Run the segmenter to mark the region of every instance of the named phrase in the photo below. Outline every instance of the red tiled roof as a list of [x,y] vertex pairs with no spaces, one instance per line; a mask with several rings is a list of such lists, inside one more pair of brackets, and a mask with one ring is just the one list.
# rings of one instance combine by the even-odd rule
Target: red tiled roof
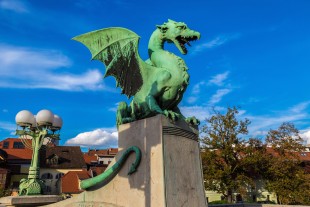
[[79,180],[84,180],[90,178],[90,176],[88,172],[84,170],[82,171],[76,171],[77,177],[78,175]]
[[109,150],[109,154],[114,154],[115,156],[118,152],[118,148],[110,148]]
[[102,156],[111,155],[116,155],[118,151],[118,148],[108,148],[110,149],[94,150],[90,150],[85,154],[91,155],[89,156],[98,155]]
[[310,161],[310,152],[303,152],[299,153],[300,155],[300,159],[303,161]]
[[102,173],[106,170],[107,166],[97,166],[89,168],[93,171],[93,175],[96,176]]
[[32,158],[32,150],[27,148],[23,149],[2,149],[7,152],[8,156],[7,160],[9,161],[10,160],[17,160],[21,159],[26,160],[31,160]]
[[83,156],[85,161],[85,163],[90,165],[91,163],[91,161],[93,161],[97,162],[97,156],[93,155],[84,154]]
[[[53,147],[48,147],[44,149],[40,150],[40,166],[43,168],[66,169],[80,169],[87,166],[86,165],[83,156],[83,154],[79,146],[57,146]],[[53,158],[54,158],[57,157],[57,162],[52,162]]]
[[91,178],[90,177],[87,171],[70,171],[64,175],[61,179],[62,185],[62,193],[68,193],[66,194],[76,193],[80,193],[84,191],[79,188],[79,180],[83,180],[89,178]]
[[[8,154],[7,159],[8,163],[10,160],[31,160],[32,158],[32,149],[24,148],[13,148],[14,141],[15,142],[22,142],[21,139],[17,138],[6,138],[0,142],[0,148]],[[3,143],[5,142],[9,142],[9,145],[7,149],[3,149]],[[31,144],[32,140],[27,140],[31,146]]]
[[[304,152],[289,152],[292,154],[298,155],[299,159],[302,161],[306,161],[306,162],[310,161],[310,152],[306,151],[302,151]],[[269,147],[267,147],[267,153],[268,153],[274,156],[278,156],[278,153],[273,149]]]
[[[9,144],[7,149],[16,149],[12,147],[15,145],[14,144],[14,142],[20,142],[21,144],[22,140],[19,138],[7,138],[1,141],[0,142],[0,149],[4,149],[3,147],[3,143],[6,142],[10,143]],[[26,140],[29,145],[31,146],[32,142],[32,140],[30,139],[28,139]]]
[[87,153],[88,155],[93,156],[97,154],[100,154],[105,155],[103,154],[107,155],[108,154],[108,150],[89,150]]

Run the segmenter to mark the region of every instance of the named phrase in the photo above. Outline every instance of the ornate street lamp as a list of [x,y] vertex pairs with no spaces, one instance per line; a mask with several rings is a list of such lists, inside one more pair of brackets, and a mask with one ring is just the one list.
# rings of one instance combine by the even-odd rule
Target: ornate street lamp
[[58,115],[54,115],[51,111],[47,110],[40,110],[35,117],[31,112],[26,110],[21,110],[23,111],[18,112],[15,118],[17,125],[16,135],[20,135],[19,136],[25,146],[26,147],[33,150],[32,158],[31,163],[29,170],[28,179],[21,179],[19,187],[19,195],[37,195],[42,194],[45,185],[43,181],[39,179],[40,172],[39,163],[39,151],[43,144],[47,144],[56,140],[59,140],[59,131],[62,126],[62,119]]

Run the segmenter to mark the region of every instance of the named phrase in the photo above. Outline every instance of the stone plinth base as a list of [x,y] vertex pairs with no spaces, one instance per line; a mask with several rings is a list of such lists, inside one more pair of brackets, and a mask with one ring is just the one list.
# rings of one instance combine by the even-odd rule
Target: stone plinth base
[[136,146],[140,148],[142,153],[142,159],[138,171],[131,175],[127,175],[131,165],[134,161],[135,155],[132,153],[120,171],[109,183],[104,186],[97,186],[75,197],[49,206],[70,207],[170,207],[206,207],[201,165],[199,144],[198,143],[198,131],[190,127],[184,122],[172,123],[162,115],[159,115],[154,117],[119,126],[119,152],[115,159],[118,160],[123,151],[131,146]]
[[0,198],[0,206],[13,207],[34,207],[41,206],[49,204],[58,202],[64,199],[63,198],[62,196],[54,195],[40,195],[36,196],[9,196]]

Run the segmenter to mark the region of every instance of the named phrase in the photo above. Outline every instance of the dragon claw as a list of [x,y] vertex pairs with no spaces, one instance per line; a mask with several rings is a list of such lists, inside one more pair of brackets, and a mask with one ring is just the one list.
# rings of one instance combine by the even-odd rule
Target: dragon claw
[[194,115],[193,117],[189,117],[185,119],[186,122],[191,125],[198,126],[200,124],[200,120],[198,120]]
[[163,113],[166,117],[174,121],[178,120],[178,118],[179,114],[170,110],[164,110]]

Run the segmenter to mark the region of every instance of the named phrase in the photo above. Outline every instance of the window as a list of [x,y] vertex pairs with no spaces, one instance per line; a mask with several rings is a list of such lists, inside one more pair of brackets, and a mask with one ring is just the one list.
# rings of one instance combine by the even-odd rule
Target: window
[[55,178],[55,179],[59,179],[63,177],[64,173],[58,173]]
[[53,179],[53,177],[51,173],[44,173],[41,177],[41,179]]
[[16,149],[24,149],[25,148],[22,142],[14,142],[13,144],[13,148]]
[[9,147],[9,142],[5,141],[3,144],[3,149],[8,149]]
[[59,157],[56,155],[55,155],[50,159],[50,163],[53,165],[57,165],[58,163]]
[[50,193],[52,190],[50,186],[45,185],[44,190],[45,193]]

